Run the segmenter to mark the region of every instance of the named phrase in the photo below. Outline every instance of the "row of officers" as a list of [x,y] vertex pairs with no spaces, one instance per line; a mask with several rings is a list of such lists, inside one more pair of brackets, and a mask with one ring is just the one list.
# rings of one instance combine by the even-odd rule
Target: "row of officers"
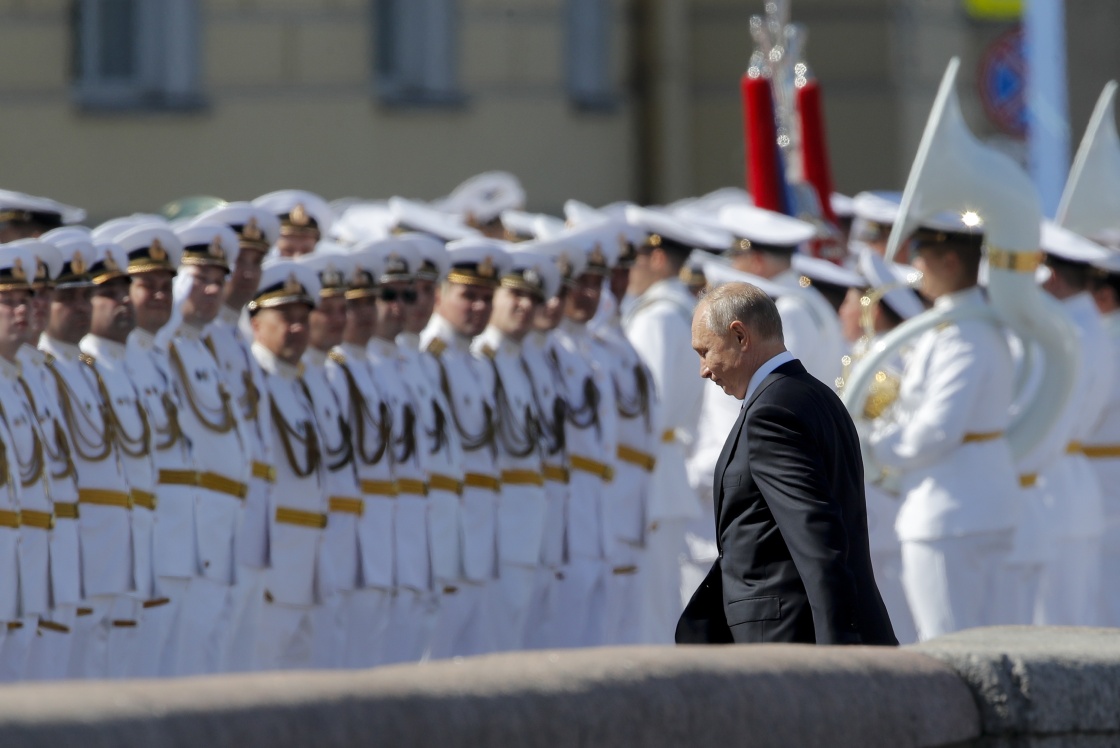
[[[173,225],[146,215],[113,220],[92,230],[70,224],[0,245],[0,672],[2,680],[177,675],[273,668],[352,667],[533,647],[670,641],[680,602],[681,501],[689,493],[683,440],[658,398],[655,377],[622,331],[619,306],[600,303],[606,288],[623,299],[636,256],[663,241],[650,227],[604,222],[569,231],[560,238],[507,246],[478,234],[446,243],[427,233],[404,233],[344,247],[324,243],[297,258],[267,256],[281,239],[319,239],[315,219],[297,202],[280,215],[248,203],[229,203]],[[62,219],[32,202],[5,210],[5,225]],[[678,280],[667,312],[678,329],[688,329],[692,299]]]

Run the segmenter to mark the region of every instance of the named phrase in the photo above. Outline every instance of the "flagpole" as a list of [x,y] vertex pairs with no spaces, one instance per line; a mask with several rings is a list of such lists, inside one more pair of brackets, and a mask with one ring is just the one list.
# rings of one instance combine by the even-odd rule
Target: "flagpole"
[[1026,64],[1028,155],[1031,175],[1041,197],[1044,215],[1051,217],[1055,215],[1070,165],[1070,135],[1069,130],[1064,0],[1027,0],[1024,4],[1024,57]]

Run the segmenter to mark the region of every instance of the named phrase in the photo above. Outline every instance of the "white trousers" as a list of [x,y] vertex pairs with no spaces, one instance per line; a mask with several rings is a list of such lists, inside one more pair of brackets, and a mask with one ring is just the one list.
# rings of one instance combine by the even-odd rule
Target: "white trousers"
[[174,664],[169,667],[170,675],[195,675],[221,672],[225,647],[229,635],[231,586],[207,577],[196,577],[190,581],[179,609],[177,633],[171,645],[174,651],[167,658]]
[[683,519],[659,520],[656,528],[647,533],[645,546],[640,565],[643,572],[640,576],[642,587],[640,599],[642,631],[640,635],[640,642],[652,644],[672,644],[677,624],[687,598],[683,600],[685,583],[682,578],[682,565],[689,563],[685,541],[685,533],[692,521]]
[[496,590],[495,600],[497,604],[493,619],[496,626],[496,644],[499,651],[517,651],[523,649],[526,637],[526,629],[535,590],[537,567],[507,563],[502,563],[500,567],[500,575],[495,584]]
[[553,646],[564,647],[582,647],[601,646],[605,635],[605,578],[609,571],[606,562],[601,559],[575,557],[561,569],[557,587],[558,616],[555,629],[557,639]]
[[159,576],[155,581],[157,597],[141,604],[140,624],[135,648],[128,672],[129,677],[173,676],[178,660],[177,638],[179,614],[191,582],[188,578]]
[[1002,581],[1005,558],[1011,547],[1011,530],[924,541],[902,541],[902,581],[920,641],[924,641],[952,632],[991,624],[997,617],[994,609],[995,593]]
[[1115,520],[1111,520],[1106,528],[1102,541],[1101,556],[1101,579],[1105,580],[1100,593],[1101,608],[1100,615],[1100,625],[1111,627],[1120,627],[1120,584],[1116,584],[1120,577],[1120,523]]
[[254,670],[297,670],[312,667],[313,606],[300,606],[266,602],[259,607],[256,631]]
[[873,551],[871,557],[876,583],[888,612],[896,637],[901,645],[917,642],[917,632],[902,581],[902,558],[900,549]]
[[346,613],[346,625],[344,651],[342,667],[355,669],[373,667],[384,662],[385,636],[391,613],[392,599],[392,590],[377,588],[364,588],[351,591]]
[[1100,536],[1059,538],[1054,540],[1053,556],[1044,564],[1039,585],[1034,622],[1039,625],[1057,625],[1094,626],[1099,625],[1102,556]]
[[68,677],[69,663],[74,636],[74,629],[76,606],[72,605],[55,607],[46,618],[47,626],[40,625],[38,634],[32,644],[27,666],[27,677],[32,680],[60,680]]

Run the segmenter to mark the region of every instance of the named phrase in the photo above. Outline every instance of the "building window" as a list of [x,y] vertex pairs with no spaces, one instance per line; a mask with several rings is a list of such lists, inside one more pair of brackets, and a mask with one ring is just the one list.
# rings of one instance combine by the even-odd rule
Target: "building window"
[[384,103],[406,105],[444,105],[461,103],[463,97],[457,81],[458,42],[458,17],[456,0],[373,0],[376,80],[377,94]]
[[617,92],[613,81],[611,68],[612,0],[567,0],[567,84],[569,97],[578,107],[590,109],[610,109],[617,103]]
[[93,109],[171,109],[194,108],[202,105],[198,85],[199,22],[197,0],[72,0],[73,61],[74,95],[81,106]]

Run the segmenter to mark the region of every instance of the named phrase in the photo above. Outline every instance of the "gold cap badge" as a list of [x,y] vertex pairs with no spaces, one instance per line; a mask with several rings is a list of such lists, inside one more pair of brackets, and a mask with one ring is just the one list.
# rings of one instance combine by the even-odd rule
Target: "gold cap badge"
[[290,210],[288,217],[288,221],[292,226],[305,227],[309,225],[311,221],[309,215],[303,205],[298,203]]
[[490,278],[494,277],[496,270],[491,256],[487,255],[482,261],[478,263],[476,271],[477,275],[482,278]]
[[164,262],[167,258],[167,254],[160,241],[158,238],[154,238],[149,248],[149,257],[153,260],[159,262]]
[[71,272],[76,275],[81,275],[85,274],[87,267],[86,263],[80,251],[75,251],[70,263]]
[[263,233],[259,227],[255,217],[250,217],[246,224],[242,228],[241,234],[242,238],[252,241],[259,241],[263,239]]
[[22,258],[16,257],[13,262],[11,269],[10,274],[13,279],[22,281],[26,279],[26,274],[22,262]]

